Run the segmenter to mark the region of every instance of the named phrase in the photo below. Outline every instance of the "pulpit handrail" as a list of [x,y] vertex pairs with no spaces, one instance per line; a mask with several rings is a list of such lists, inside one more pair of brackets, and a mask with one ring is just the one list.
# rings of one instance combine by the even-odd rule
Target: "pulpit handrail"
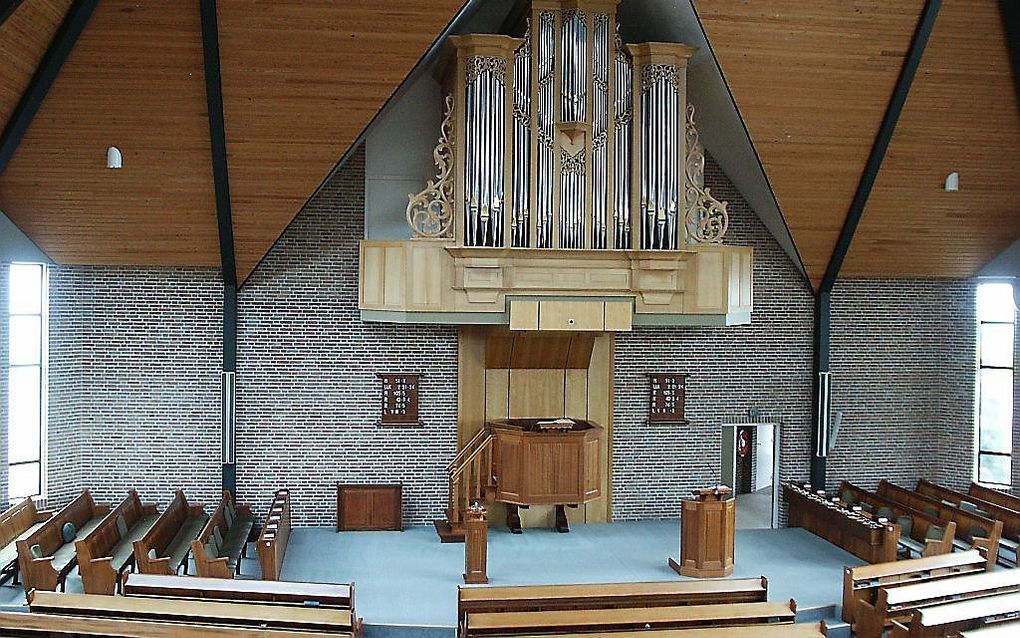
[[473,450],[476,446],[480,445],[482,441],[488,434],[487,430],[483,426],[458,453],[455,457],[447,466],[447,473],[453,471],[455,467],[462,465],[464,458],[471,454]]

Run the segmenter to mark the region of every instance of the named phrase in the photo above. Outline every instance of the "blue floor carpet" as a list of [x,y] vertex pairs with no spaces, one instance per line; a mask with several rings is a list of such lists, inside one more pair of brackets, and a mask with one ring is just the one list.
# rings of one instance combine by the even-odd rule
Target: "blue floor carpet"
[[[463,544],[441,544],[432,527],[415,527],[402,532],[337,532],[327,528],[304,528],[293,530],[282,574],[284,580],[356,583],[357,611],[370,625],[455,626],[457,585],[462,585]],[[517,537],[500,528],[490,529],[488,571],[491,585],[506,585],[674,580],[680,578],[667,566],[667,558],[678,554],[678,520],[576,525],[565,535],[549,530],[529,529]],[[800,610],[836,605],[840,603],[843,565],[862,565],[862,561],[802,529],[737,530],[734,577],[768,576],[771,600],[796,599]]]

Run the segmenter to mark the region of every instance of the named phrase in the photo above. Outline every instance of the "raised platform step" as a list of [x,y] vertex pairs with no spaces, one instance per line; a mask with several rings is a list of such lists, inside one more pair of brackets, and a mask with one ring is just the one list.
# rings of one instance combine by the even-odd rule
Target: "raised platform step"
[[448,521],[442,520],[435,520],[433,523],[436,531],[442,543],[463,543],[466,538],[462,529],[457,529],[450,525]]

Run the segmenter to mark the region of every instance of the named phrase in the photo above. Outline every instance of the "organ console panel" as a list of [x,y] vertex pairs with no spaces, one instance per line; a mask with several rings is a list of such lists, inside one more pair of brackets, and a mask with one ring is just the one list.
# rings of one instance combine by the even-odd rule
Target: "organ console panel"
[[361,245],[360,307],[366,321],[509,324],[510,305],[527,300],[587,297],[622,301],[632,306],[633,321],[619,324],[624,331],[634,324],[706,323],[737,324],[750,321],[752,252],[749,248],[724,245],[729,222],[726,203],[716,200],[704,185],[705,158],[687,99],[686,67],[696,48],[680,43],[623,43],[618,34],[615,0],[535,0],[519,35],[477,34],[450,37],[438,73],[445,97],[445,114],[434,156],[439,174],[419,193],[411,195],[406,214],[413,238],[407,241],[365,239]]

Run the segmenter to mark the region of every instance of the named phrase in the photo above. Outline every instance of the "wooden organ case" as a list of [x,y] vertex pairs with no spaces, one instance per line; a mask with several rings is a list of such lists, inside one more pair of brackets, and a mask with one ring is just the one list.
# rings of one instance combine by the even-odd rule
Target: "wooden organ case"
[[[687,100],[686,65],[696,48],[676,43],[624,44],[617,35],[616,0],[534,0],[522,37],[482,34],[451,36],[438,73],[445,96],[445,115],[434,157],[439,173],[420,193],[412,195],[406,212],[412,240],[364,240],[361,245],[360,302],[363,318],[369,321],[510,324],[512,315],[535,318],[514,329],[629,330],[633,324],[741,324],[750,322],[752,250],[723,244],[729,223],[725,203],[717,201],[703,183],[705,157]],[[557,303],[573,303],[570,320],[545,328],[539,315],[558,312]],[[531,304],[520,313],[513,306]]]

